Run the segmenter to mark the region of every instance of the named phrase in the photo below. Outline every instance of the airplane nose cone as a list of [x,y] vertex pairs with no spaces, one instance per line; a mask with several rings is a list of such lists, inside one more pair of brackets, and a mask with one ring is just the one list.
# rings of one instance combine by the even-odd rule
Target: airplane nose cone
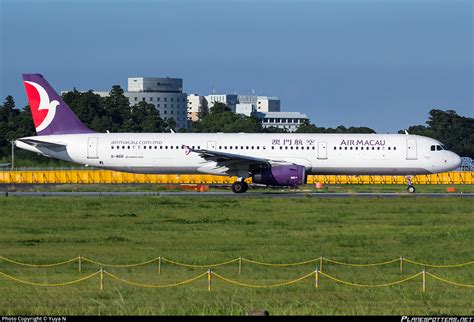
[[453,165],[454,169],[458,169],[461,165],[462,161],[460,156],[455,153],[453,153]]

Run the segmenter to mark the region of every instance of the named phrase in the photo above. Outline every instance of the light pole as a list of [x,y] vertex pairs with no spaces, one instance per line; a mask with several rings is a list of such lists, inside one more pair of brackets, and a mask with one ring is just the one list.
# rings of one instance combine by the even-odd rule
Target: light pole
[[15,142],[13,139],[11,142],[10,140],[11,146],[11,152],[12,156],[11,169],[13,172],[14,168],[14,150]]

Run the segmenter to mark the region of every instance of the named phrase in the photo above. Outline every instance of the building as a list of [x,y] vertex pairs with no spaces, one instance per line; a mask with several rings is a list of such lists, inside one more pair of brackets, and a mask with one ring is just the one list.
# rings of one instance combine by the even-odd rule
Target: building
[[252,112],[280,112],[280,100],[276,97],[261,96],[251,95],[238,95],[238,102],[236,106],[236,113],[245,115],[250,116]]
[[263,128],[274,127],[288,130],[288,132],[293,132],[297,130],[301,124],[309,120],[306,114],[301,113],[297,112],[264,112],[266,113],[259,112],[253,113],[261,122]]
[[[187,128],[187,123],[188,117],[187,110],[188,106],[187,101],[187,94],[182,92],[183,87],[183,83],[182,79],[176,78],[136,77],[128,78],[128,90],[124,91],[124,95],[129,99],[130,105],[132,107],[140,102],[146,102],[154,105],[158,111],[161,118],[165,119],[172,118],[176,121],[177,128]],[[110,92],[97,91],[93,92],[102,97],[108,97]]]
[[235,113],[238,114],[243,114],[247,116],[251,116],[252,113],[256,112],[256,104],[250,103],[240,103],[236,104],[236,109]]
[[205,96],[200,96],[196,94],[189,94],[187,97],[187,117],[188,121],[190,121],[195,122],[199,120],[200,115],[204,112],[204,113],[208,112],[208,104],[206,99]]
[[215,103],[219,102],[224,104],[230,108],[232,112],[236,113],[236,105],[238,102],[237,95],[235,94],[212,94],[205,96],[206,100],[207,100],[209,109],[212,109]]
[[257,99],[257,104],[256,108],[257,112],[280,112],[280,101],[277,97],[258,96]]
[[183,83],[182,79],[177,78],[133,77],[128,79],[128,91],[123,94],[129,98],[130,106],[135,105],[142,101],[155,105],[162,119],[173,118],[176,122],[178,128],[187,128],[187,94],[182,92],[183,87]]

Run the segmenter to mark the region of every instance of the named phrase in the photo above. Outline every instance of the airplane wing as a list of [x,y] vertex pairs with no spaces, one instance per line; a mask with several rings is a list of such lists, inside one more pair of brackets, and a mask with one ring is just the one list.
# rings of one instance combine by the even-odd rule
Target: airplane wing
[[213,151],[205,149],[192,149],[191,147],[184,145],[185,149],[186,149],[190,152],[198,153],[203,159],[210,161],[214,161],[219,163],[232,164],[247,164],[249,167],[254,166],[265,166],[284,165],[288,165],[293,164],[282,160],[274,160],[243,155],[231,153],[217,151]]
[[65,148],[66,146],[66,144],[57,142],[52,142],[44,141],[36,139],[32,139],[28,138],[29,139],[20,139],[16,140],[32,146],[40,148],[43,147],[51,149]]

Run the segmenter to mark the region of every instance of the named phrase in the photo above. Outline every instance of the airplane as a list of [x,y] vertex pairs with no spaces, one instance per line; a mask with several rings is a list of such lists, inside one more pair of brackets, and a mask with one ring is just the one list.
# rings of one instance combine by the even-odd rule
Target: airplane
[[450,151],[440,142],[434,139],[417,135],[401,134],[292,134],[207,133],[97,133],[83,124],[41,74],[22,74],[37,135],[17,139],[15,143],[17,147],[50,157],[93,167],[133,173],[158,174],[206,174],[236,176],[237,180],[232,185],[232,191],[239,194],[248,190],[248,184],[244,181],[250,177],[255,185],[295,187],[305,184],[308,175],[402,175],[407,177],[407,190],[412,193],[416,191],[410,179],[414,175],[445,172],[458,168],[462,159],[455,153]]

